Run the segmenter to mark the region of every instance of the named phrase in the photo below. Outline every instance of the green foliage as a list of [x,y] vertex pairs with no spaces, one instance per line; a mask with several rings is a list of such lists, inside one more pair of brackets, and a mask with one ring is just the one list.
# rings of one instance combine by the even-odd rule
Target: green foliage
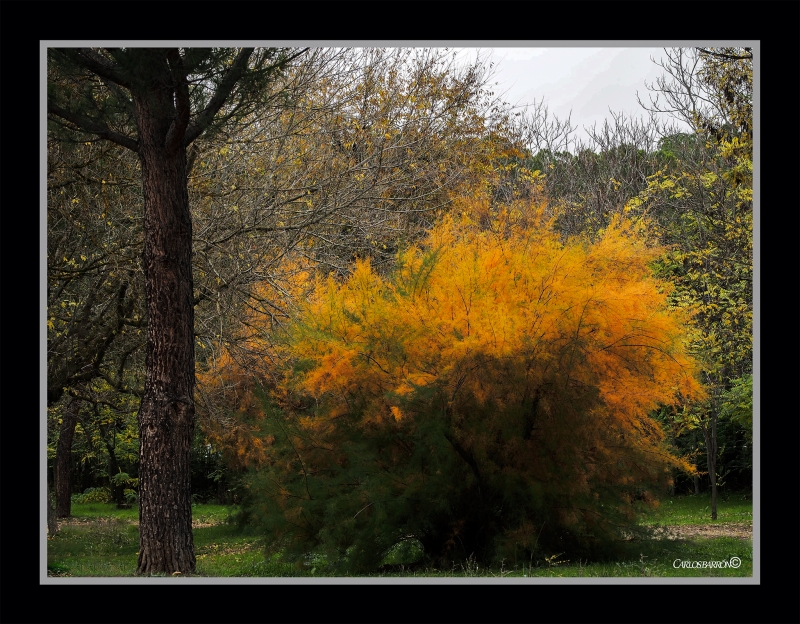
[[112,495],[108,487],[92,487],[86,489],[82,494],[73,494],[71,498],[73,504],[100,503],[106,503],[110,501]]
[[731,388],[725,392],[722,399],[721,414],[724,418],[727,418],[749,432],[750,437],[752,440],[753,412],[753,382],[752,373],[732,381]]
[[121,486],[129,486],[132,488],[138,486],[138,479],[130,477],[127,473],[123,473],[121,471],[111,477],[110,480],[114,485]]
[[750,48],[723,47],[723,48],[699,49],[703,61],[698,72],[698,79],[711,96],[710,108],[697,114],[697,126],[719,142],[735,136],[751,137],[752,133],[753,117],[753,54]]
[[223,505],[231,502],[236,488],[237,474],[233,468],[225,465],[222,454],[215,446],[211,444],[201,428],[197,426],[191,452],[192,486],[192,497],[193,503],[201,503],[215,502]]
[[[134,395],[120,392],[101,379],[95,379],[81,386],[82,395],[75,432],[71,447],[71,464],[72,482],[82,489],[102,487],[109,489],[114,500],[119,504],[133,504],[136,500],[139,443],[136,416],[136,404],[138,400]],[[48,409],[48,442],[50,447],[55,449],[68,397],[64,397]]]
[[[703,378],[709,389],[709,399],[685,407],[679,414],[685,419],[684,426],[676,426],[673,443],[685,452],[704,449],[717,474],[709,476],[718,487],[733,478],[740,480],[739,487],[747,487],[752,466],[753,280],[752,51],[748,49],[722,48],[672,51],[667,69],[673,79],[670,84],[660,80],[658,89],[697,131],[693,134],[676,134],[661,139],[657,170],[647,178],[647,187],[626,203],[624,211],[630,215],[646,215],[657,223],[652,233],[670,249],[658,262],[658,271],[677,285],[671,296],[674,304],[692,307],[695,312],[692,325],[692,350],[703,363]],[[690,444],[680,434],[697,429],[703,433],[702,440]],[[696,62],[691,70],[684,64],[688,57]]]
[[424,557],[424,547],[419,540],[413,538],[409,538],[400,541],[388,550],[383,561],[383,565],[405,565],[417,563]]
[[138,478],[131,478],[127,473],[123,473],[121,471],[111,477],[110,481],[114,486],[123,488],[123,495],[126,505],[133,505],[138,503],[138,494],[136,490],[139,481]]

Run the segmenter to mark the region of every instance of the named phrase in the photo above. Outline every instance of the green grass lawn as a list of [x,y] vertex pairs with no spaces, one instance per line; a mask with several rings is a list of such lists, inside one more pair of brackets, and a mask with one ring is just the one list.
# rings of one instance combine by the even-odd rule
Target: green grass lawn
[[[412,572],[401,568],[377,576],[390,577],[637,577],[750,577],[753,571],[752,540],[723,536],[708,538],[642,540],[625,544],[618,560],[600,562],[568,561],[558,553],[543,553],[540,560],[505,562],[498,568],[483,568],[471,560],[456,564],[449,570],[417,569]],[[48,571],[51,576],[95,576],[108,577],[133,576],[136,570],[138,543],[138,509],[117,509],[115,505],[94,503],[72,505],[73,518],[62,524],[59,533],[48,540]],[[219,577],[310,577],[329,576],[322,564],[303,569],[278,561],[277,556],[265,557],[262,538],[253,530],[228,521],[237,508],[217,505],[195,505],[193,511],[195,552],[197,561],[196,576]],[[668,526],[752,524],[752,501],[742,495],[731,495],[727,501],[718,500],[718,521],[710,521],[710,496],[664,498],[656,512],[644,520],[643,524]],[[728,562],[737,557],[741,564],[738,568],[692,568],[678,567],[682,561],[701,562]]]
[[718,496],[717,507],[718,517],[716,521],[711,521],[711,504],[710,495],[684,496],[663,499],[658,508],[646,522],[653,524],[660,524],[674,526],[697,524],[745,523],[752,524],[752,495],[731,494],[726,501]]

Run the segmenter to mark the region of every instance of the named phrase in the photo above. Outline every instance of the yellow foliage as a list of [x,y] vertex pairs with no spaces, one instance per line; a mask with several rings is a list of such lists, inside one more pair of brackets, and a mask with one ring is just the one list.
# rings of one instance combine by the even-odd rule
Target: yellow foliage
[[[381,278],[365,260],[357,262],[350,277],[342,283],[332,278],[311,280],[311,271],[296,266],[294,290],[297,313],[287,339],[270,346],[270,357],[297,364],[273,390],[273,397],[291,410],[293,397],[310,397],[315,409],[300,413],[299,427],[321,437],[342,418],[356,418],[362,427],[386,426],[415,429],[433,406],[431,396],[444,397],[441,405],[463,447],[488,453],[494,439],[465,424],[479,414],[497,414],[498,421],[535,395],[542,423],[561,423],[562,443],[574,446],[565,456],[588,456],[585,478],[572,484],[576,492],[585,490],[588,478],[621,479],[610,467],[633,448],[655,463],[691,470],[689,463],[664,451],[663,433],[647,414],[660,405],[705,396],[697,377],[697,364],[687,350],[690,313],[669,304],[670,284],[653,276],[648,264],[664,251],[648,243],[647,223],[615,217],[593,244],[578,238],[562,243],[543,204],[519,202],[495,209],[479,196],[461,198],[421,244],[401,252],[391,278]],[[235,424],[209,426],[208,436],[217,444],[230,449],[233,461],[246,465],[269,461],[270,440],[260,440],[257,422],[264,417],[247,370],[224,352],[210,371],[198,375],[204,388],[226,392],[243,417]],[[509,461],[528,465],[536,455],[530,441],[510,439],[501,452]],[[589,388],[597,400],[577,401]],[[276,296],[265,283],[260,293],[266,298]],[[254,311],[249,326],[265,325]],[[267,351],[254,333],[254,350]]]
[[[284,391],[311,395],[323,407],[304,426],[323,429],[330,420],[351,412],[353,401],[370,406],[363,411],[363,422],[394,422],[395,426],[413,427],[414,420],[389,403],[394,397],[410,399],[426,389],[445,390],[453,407],[465,396],[472,405],[517,405],[532,388],[542,391],[541,410],[560,410],[574,388],[596,388],[601,401],[590,409],[598,429],[613,421],[643,448],[662,454],[667,462],[687,468],[688,464],[661,451],[662,433],[647,414],[660,404],[670,404],[682,397],[700,398],[705,394],[697,379],[697,365],[687,351],[689,313],[669,305],[670,284],[652,276],[648,263],[664,251],[647,244],[646,224],[615,217],[594,244],[575,239],[562,244],[541,206],[520,204],[491,216],[486,202],[473,198],[464,200],[432,230],[423,245],[403,252],[393,279],[380,279],[366,262],[358,262],[350,278],[343,283],[319,280],[283,355],[312,363],[309,369],[286,376]],[[525,382],[516,388],[508,383],[511,378]]]

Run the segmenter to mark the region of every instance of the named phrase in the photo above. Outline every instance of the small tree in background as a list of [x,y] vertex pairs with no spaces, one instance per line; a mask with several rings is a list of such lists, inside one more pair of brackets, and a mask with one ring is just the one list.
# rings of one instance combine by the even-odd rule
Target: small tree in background
[[[661,262],[662,274],[676,285],[674,296],[696,310],[696,329],[691,347],[703,362],[703,379],[708,390],[708,399],[685,409],[689,428],[699,428],[705,444],[707,469],[712,493],[711,518],[717,520],[717,490],[724,482],[725,473],[718,464],[722,446],[718,438],[719,418],[739,413],[739,418],[727,421],[736,424],[741,439],[746,441],[747,429],[740,414],[749,408],[752,423],[753,327],[753,185],[752,122],[753,54],[749,48],[700,48],[692,50],[675,49],[667,51],[668,61],[662,65],[667,74],[652,87],[651,110],[669,110],[691,124],[696,134],[669,137],[662,143],[662,153],[669,155],[662,167],[647,179],[647,186],[625,205],[624,211],[629,217],[645,214],[653,221],[661,242],[671,248]],[[744,465],[752,463],[744,444]]]

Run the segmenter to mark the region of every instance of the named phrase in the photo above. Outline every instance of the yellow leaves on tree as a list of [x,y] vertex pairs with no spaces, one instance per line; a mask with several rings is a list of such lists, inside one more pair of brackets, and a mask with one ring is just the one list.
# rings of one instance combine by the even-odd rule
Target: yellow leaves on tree
[[[341,286],[332,280],[319,282],[287,354],[312,363],[306,372],[290,376],[288,384],[325,402],[329,414],[346,414],[353,394],[370,398],[369,419],[399,421],[391,397],[402,397],[432,385],[447,389],[451,402],[468,393],[481,403],[518,401],[527,390],[549,386],[596,388],[601,399],[597,418],[613,418],[634,431],[655,406],[702,392],[695,378],[695,364],[685,351],[686,313],[666,305],[670,285],[651,276],[647,263],[661,251],[645,245],[641,227],[615,219],[595,244],[574,240],[564,245],[539,214],[538,227],[519,227],[513,213],[503,212],[488,230],[480,229],[465,211],[461,219],[447,218],[431,232],[424,246],[406,250],[392,279],[384,280],[375,275],[367,262],[358,263],[350,279]],[[491,374],[511,366],[525,371],[526,384],[515,391]]]

